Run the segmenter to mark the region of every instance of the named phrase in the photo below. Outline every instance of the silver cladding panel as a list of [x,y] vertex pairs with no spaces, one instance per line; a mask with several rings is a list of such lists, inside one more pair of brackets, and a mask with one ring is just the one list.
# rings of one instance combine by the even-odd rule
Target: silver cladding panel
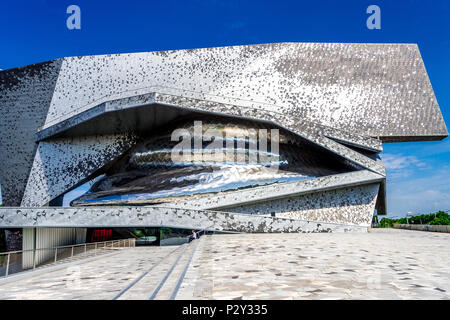
[[21,205],[25,207],[42,206],[81,183],[85,182],[98,170],[117,158],[130,148],[135,142],[135,138],[131,135],[110,135],[106,136],[96,136],[56,139],[39,143],[23,199]]
[[20,205],[37,147],[34,138],[37,129],[44,124],[49,106],[52,99],[56,82],[61,64],[61,60],[53,61],[10,70],[0,71],[0,183],[2,190],[3,206],[16,206]]
[[248,205],[244,205],[227,209],[227,211],[250,214],[254,213],[265,214],[275,213],[276,217],[293,219],[297,220],[318,221],[329,223],[352,224],[350,225],[370,226],[373,215],[379,187],[379,184],[370,184],[372,185],[361,186],[317,192],[288,198],[274,200]]
[[[380,140],[366,136],[317,124],[294,116],[286,116],[277,112],[268,110],[267,104],[260,104],[254,103],[250,106],[236,105],[226,102],[212,101],[215,97],[204,94],[159,87],[153,87],[120,94],[121,98],[110,96],[84,107],[81,112],[68,118],[60,118],[58,122],[50,122],[39,129],[36,135],[36,141],[40,141],[55,137],[85,135],[94,132],[96,134],[117,133],[132,130],[139,132],[151,129],[156,125],[162,125],[178,116],[195,112],[243,117],[255,120],[260,120],[281,125],[298,134],[324,135],[351,145],[374,152],[382,152],[382,144]],[[93,120],[111,122],[115,125],[114,129],[110,127],[110,123],[106,123],[99,127],[92,128],[88,123]],[[152,118],[152,122],[143,122],[141,117]],[[104,117],[114,115],[115,117],[110,118]],[[271,107],[276,110],[276,105]],[[139,112],[145,110],[145,114]]]
[[[129,119],[121,112],[122,118],[116,119],[117,123],[129,123],[131,119],[139,119],[133,111],[144,108],[147,114],[153,114],[157,105],[164,110],[174,109],[195,112],[205,112],[230,115],[269,122],[275,125],[280,125],[286,129],[341,156],[354,163],[384,175],[384,168],[381,163],[359,153],[335,141],[342,141],[347,144],[377,152],[382,150],[381,142],[375,139],[312,123],[297,117],[288,116],[265,110],[262,105],[251,107],[243,107],[204,99],[209,97],[188,98],[184,95],[194,95],[178,90],[170,90],[159,88],[150,88],[146,90],[137,90],[126,94],[130,97],[108,100],[113,97],[103,99],[82,112],[56,124],[46,126],[39,131],[37,135],[38,140],[51,138],[78,126],[79,133],[92,130],[94,125],[97,133],[100,134],[97,124],[102,122],[102,115],[126,111]],[[131,122],[136,121],[135,126],[136,130],[143,130],[141,121],[131,120]],[[170,94],[157,92],[143,93],[154,90],[170,91]],[[109,128],[103,133],[108,133]],[[81,127],[89,122],[87,126]]]
[[[254,108],[242,108],[238,106],[219,103],[213,103],[209,101],[205,101],[201,102],[197,100],[165,94],[155,94],[155,100],[161,103],[166,103],[170,105],[194,106],[196,103],[197,107],[201,106],[202,110],[224,114],[228,114],[273,122],[301,136],[306,139],[327,149],[363,167],[383,175],[385,174],[385,169],[381,162],[376,161],[329,138],[330,129],[327,131],[320,125],[313,123],[308,123],[299,119],[298,117],[291,117],[286,115],[270,113],[264,110],[259,111]],[[335,134],[343,140],[351,142],[358,140],[357,145],[369,147],[374,139],[366,140],[354,135],[349,140],[348,137],[343,137],[340,133],[333,130],[333,134]]]
[[[417,47],[409,44],[344,44],[310,43],[279,43],[273,44],[172,51],[64,58],[50,62],[0,72],[0,162],[0,176],[5,206],[40,205],[89,176],[95,168],[107,163],[111,157],[79,174],[68,174],[70,182],[58,181],[53,172],[40,164],[33,137],[39,126],[48,128],[95,106],[105,99],[131,97],[143,92],[156,92],[145,88],[158,88],[160,102],[172,105],[204,108],[209,111],[237,115],[244,113],[253,118],[269,119],[277,123],[288,123],[294,119],[370,136],[380,137],[385,141],[405,141],[442,138],[448,134]],[[384,174],[382,165],[327,138],[329,133],[304,128],[306,135],[317,143],[373,171]],[[43,177],[51,183],[33,192],[37,177]],[[30,187],[22,204],[22,198],[27,182]],[[192,98],[205,98],[204,105]],[[34,160],[33,175],[27,180]],[[295,124],[289,124],[289,128],[295,131]],[[360,144],[373,144],[363,139]],[[75,159],[67,161],[75,163]]]
[[[333,200],[328,199],[327,204],[319,199],[310,202],[307,206],[303,206],[304,211],[317,209],[319,202],[327,209],[341,205],[344,199],[350,199],[350,202],[358,200],[355,192],[347,189],[350,187],[358,187],[362,185],[373,184],[379,185],[380,182],[384,181],[384,177],[372,172],[365,170],[321,177],[299,181],[256,187],[233,192],[219,193],[204,197],[165,204],[167,206],[177,208],[192,209],[221,210],[235,212],[245,212],[238,208],[245,207],[262,206],[258,209],[253,210],[253,214],[258,211],[263,212],[267,211],[263,207],[269,207],[269,204],[274,201],[280,201],[283,203],[290,203],[289,199],[296,197],[300,199],[305,195],[313,193],[322,194],[330,190],[337,193],[337,189],[343,189],[349,191],[350,195],[342,195]],[[335,210],[330,210],[329,218],[316,220],[344,223],[344,220],[339,220],[339,217],[334,218],[332,211]],[[360,219],[356,213],[351,219]],[[370,202],[376,194],[368,199],[365,203]],[[374,205],[371,205],[370,215],[372,215]],[[278,209],[266,212],[282,212]],[[345,222],[356,224],[355,222],[347,220]],[[301,219],[314,220],[312,217]],[[360,198],[358,203],[364,203]]]
[[0,227],[14,226],[19,227],[69,227],[73,228],[94,227],[156,227],[161,226],[177,228],[200,229],[235,232],[266,232],[270,233],[285,232],[366,232],[367,226],[309,221],[279,218],[260,215],[241,214],[203,210],[192,210],[158,207],[105,207],[61,208],[51,207],[49,208],[0,208]]
[[298,43],[297,43],[277,43],[269,44],[157,52],[76,57],[64,58],[47,118],[47,124],[69,115],[76,114],[84,107],[103,97],[147,87],[158,86],[209,94],[219,100],[223,97],[230,97],[236,105],[255,102],[268,103],[267,107],[287,116],[293,116],[339,129],[354,131],[375,137],[383,137],[387,140],[410,141],[426,139],[440,139],[448,134],[418,48],[415,44]]

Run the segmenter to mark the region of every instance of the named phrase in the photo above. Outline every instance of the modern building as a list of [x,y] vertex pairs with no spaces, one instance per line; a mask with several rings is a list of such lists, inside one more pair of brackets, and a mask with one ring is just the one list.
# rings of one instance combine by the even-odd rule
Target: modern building
[[[443,139],[448,133],[417,45],[411,44],[277,43],[270,44],[63,58],[0,72],[0,179],[4,208],[0,209],[0,228],[23,228],[28,248],[46,237],[45,245],[72,242],[82,238],[87,228],[153,227],[161,226],[239,232],[365,232],[371,224],[374,211],[381,215],[386,212],[386,183],[385,170],[379,156],[382,151],[382,143],[435,140]],[[89,192],[70,200],[70,206],[62,207],[66,194],[89,182]]]

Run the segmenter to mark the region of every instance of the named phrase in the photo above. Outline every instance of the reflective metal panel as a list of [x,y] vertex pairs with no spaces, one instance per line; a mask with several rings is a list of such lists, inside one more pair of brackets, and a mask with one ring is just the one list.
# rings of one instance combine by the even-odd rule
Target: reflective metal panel
[[264,123],[240,119],[198,115],[194,118],[184,117],[170,126],[151,133],[150,138],[140,143],[132,149],[103,177],[93,184],[88,193],[72,201],[71,206],[126,204],[151,204],[182,200],[186,198],[199,197],[221,192],[235,191],[240,189],[317,177],[352,171],[359,169],[347,162],[342,158],[310,142],[281,129],[272,127]]

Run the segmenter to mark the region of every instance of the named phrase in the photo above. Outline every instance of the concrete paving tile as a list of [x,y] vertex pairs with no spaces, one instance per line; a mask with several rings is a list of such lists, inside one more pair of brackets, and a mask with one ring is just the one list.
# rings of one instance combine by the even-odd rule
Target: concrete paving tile
[[[327,234],[236,234],[204,236],[200,241],[176,298],[201,300],[208,299],[380,299],[450,299],[450,235],[415,231],[377,229],[369,233]],[[34,277],[0,285],[0,299],[111,299],[127,285],[170,251],[174,247],[140,247],[124,250],[116,255],[42,274]],[[160,269],[138,285],[137,296],[147,294],[171,265],[163,265]]]

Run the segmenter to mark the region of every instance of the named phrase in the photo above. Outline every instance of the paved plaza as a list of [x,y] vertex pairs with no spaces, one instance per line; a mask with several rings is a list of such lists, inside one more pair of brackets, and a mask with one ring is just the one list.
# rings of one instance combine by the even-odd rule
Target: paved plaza
[[[160,292],[165,293],[160,297],[168,298],[178,279],[183,279],[175,299],[450,299],[450,234],[392,229],[375,229],[368,233],[259,234],[229,234],[206,236],[181,247],[138,247],[123,250],[115,254],[92,261],[71,265],[65,268],[3,284],[0,279],[0,299],[112,299],[145,271],[150,271],[120,298],[129,299],[149,299],[160,281],[175,266]],[[188,266],[187,272],[183,273],[184,266]]]
[[376,229],[369,233],[309,234],[278,234],[217,235],[206,239],[201,243],[193,264],[186,276],[177,298],[184,299],[384,299],[450,299],[450,234],[388,229]]

